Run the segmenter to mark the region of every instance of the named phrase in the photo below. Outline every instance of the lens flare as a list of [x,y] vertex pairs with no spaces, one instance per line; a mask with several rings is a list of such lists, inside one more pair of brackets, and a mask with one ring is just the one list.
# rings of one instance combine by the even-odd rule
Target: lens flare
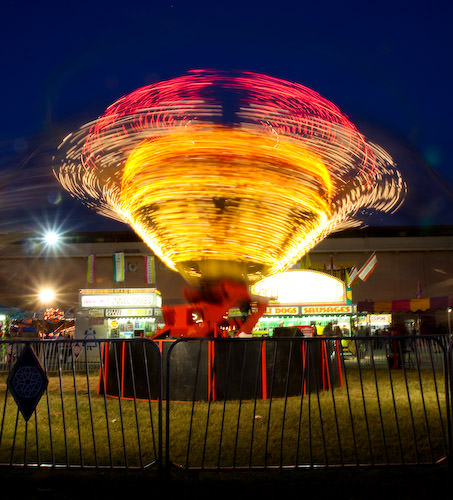
[[361,224],[359,213],[370,211],[390,212],[397,209],[404,199],[406,186],[391,158],[382,148],[367,141],[335,105],[310,89],[297,84],[259,74],[241,73],[230,74],[200,70],[178,78],[141,88],[113,103],[101,117],[68,136],[60,146],[62,160],[55,173],[64,188],[100,213],[129,224],[163,262],[183,275],[188,282],[213,281],[225,278],[252,283],[268,275],[288,269],[329,233]]

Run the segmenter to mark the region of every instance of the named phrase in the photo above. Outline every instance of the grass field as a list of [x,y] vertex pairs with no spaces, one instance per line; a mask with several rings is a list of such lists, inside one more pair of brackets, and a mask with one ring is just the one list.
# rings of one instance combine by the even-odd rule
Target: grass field
[[[356,364],[347,369],[343,385],[332,390],[295,397],[258,401],[197,402],[193,403],[171,402],[169,417],[169,457],[172,462],[187,467],[213,468],[312,465],[434,463],[447,455],[445,390],[443,375],[428,369],[407,371],[386,369],[357,371]],[[0,415],[1,421],[0,464],[35,463],[94,466],[142,467],[153,462],[158,455],[158,407],[157,402],[121,400],[97,395],[98,373],[91,373],[89,377],[82,374],[73,379],[72,374],[50,374],[48,389],[28,423],[24,422],[11,395],[6,393],[6,374],[0,377]],[[167,433],[164,403],[163,436]]]

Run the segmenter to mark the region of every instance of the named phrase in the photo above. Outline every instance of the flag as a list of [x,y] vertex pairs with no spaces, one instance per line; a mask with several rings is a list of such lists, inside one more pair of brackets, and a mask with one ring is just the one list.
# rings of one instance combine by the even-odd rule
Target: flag
[[374,251],[372,254],[361,268],[358,273],[359,278],[363,281],[366,281],[372,273],[377,265],[378,264],[376,254]]
[[145,256],[145,283],[150,284],[155,283],[156,279],[155,264],[155,257],[153,256]]
[[125,279],[125,260],[123,251],[118,253],[114,253],[113,256],[113,269],[114,281],[117,282],[123,282]]
[[343,268],[344,275],[343,276],[343,280],[345,283],[346,294],[347,304],[352,304],[352,292],[350,286],[350,276],[347,269]]
[[348,269],[344,269],[344,281],[345,283],[347,288],[349,288],[350,284],[349,286],[350,280],[350,276],[347,270]]
[[346,280],[347,286],[350,287],[351,287],[358,277],[358,270],[357,266],[354,265],[351,269]]
[[94,283],[96,280],[96,258],[95,254],[90,254],[88,257],[87,278],[87,282],[90,283]]

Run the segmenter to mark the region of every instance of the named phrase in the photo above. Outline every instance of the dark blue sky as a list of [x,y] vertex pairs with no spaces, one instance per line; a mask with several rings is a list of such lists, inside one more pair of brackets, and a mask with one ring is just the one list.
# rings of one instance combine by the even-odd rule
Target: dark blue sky
[[0,138],[1,168],[0,231],[10,231],[19,225],[33,230],[36,224],[56,221],[67,230],[88,230],[126,228],[83,209],[65,193],[60,190],[50,174],[52,152],[67,133],[99,115],[116,99],[143,85],[184,74],[188,69],[204,67],[255,71],[298,82],[314,89],[333,102],[352,119],[364,134],[390,151],[410,185],[408,201],[397,215],[377,218],[372,223],[383,225],[409,224],[414,225],[453,224],[452,171],[450,167],[452,100],[452,29],[453,8],[450,2],[404,2],[393,0],[352,2],[258,1],[133,1],[22,2],[3,0],[0,35],[2,107]]

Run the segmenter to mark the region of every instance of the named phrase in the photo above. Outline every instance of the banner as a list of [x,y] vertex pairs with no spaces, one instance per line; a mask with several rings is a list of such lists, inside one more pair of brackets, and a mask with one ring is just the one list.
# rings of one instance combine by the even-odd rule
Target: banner
[[122,252],[118,253],[114,253],[113,256],[113,273],[114,281],[117,282],[123,282],[125,279],[125,261],[124,254],[125,253]]
[[346,283],[347,287],[351,287],[351,285],[355,282],[358,277],[358,272],[357,266],[354,265],[351,269],[349,273],[350,274],[346,276]]
[[87,279],[88,284],[89,283],[94,283],[96,280],[96,257],[94,254],[90,254],[88,257]]
[[378,264],[376,254],[374,251],[373,253],[365,263],[359,271],[358,274],[359,278],[363,281],[366,281],[372,273],[377,265]]
[[153,256],[145,256],[145,283],[150,284],[151,284],[155,283],[156,279],[155,266],[155,257]]
[[346,294],[347,304],[352,304],[352,291],[350,287],[350,276],[347,270],[348,269],[344,269],[344,280],[346,287]]

